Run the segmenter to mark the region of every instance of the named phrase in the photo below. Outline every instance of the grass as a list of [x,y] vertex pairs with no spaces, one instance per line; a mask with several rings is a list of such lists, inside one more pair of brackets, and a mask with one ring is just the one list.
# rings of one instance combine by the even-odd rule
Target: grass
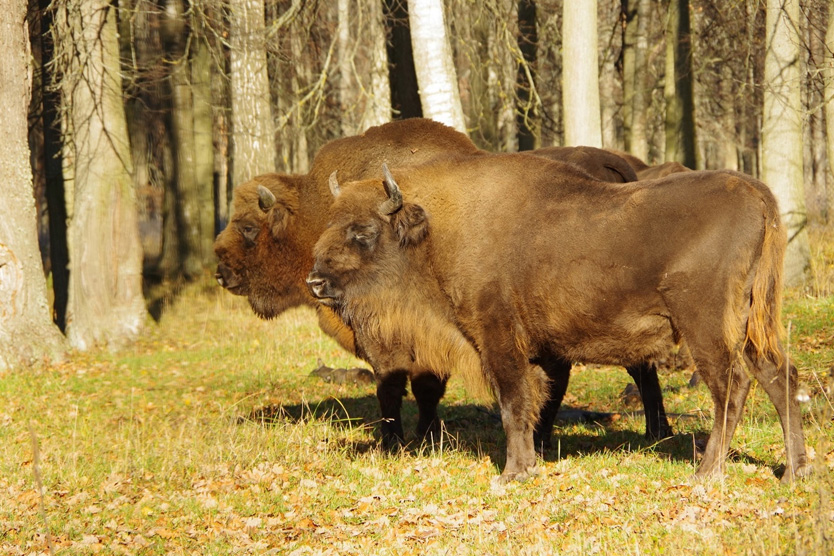
[[[504,438],[495,409],[475,402],[454,378],[441,407],[447,434],[435,447],[411,446],[396,455],[380,450],[375,424],[378,413],[373,386],[331,385],[307,377],[319,357],[332,367],[359,365],[319,331],[311,311],[295,310],[270,323],[255,319],[245,302],[204,283],[181,290],[140,342],[127,351],[75,353],[64,363],[0,373],[0,554],[297,554],[734,554],[833,553],[832,468],[834,461],[830,369],[834,362],[834,296],[792,292],[786,298],[785,315],[791,326],[791,349],[811,401],[804,406],[805,430],[817,475],[791,487],[780,484],[777,477],[785,450],[775,412],[760,388],[752,389],[724,479],[699,482],[692,479],[697,457],[693,446],[711,428],[712,400],[704,387],[689,388],[689,370],[664,371],[661,381],[676,437],[655,444],[642,438],[643,422],[619,397],[630,379],[622,369],[580,365],[573,374],[566,405],[602,413],[596,422],[557,421],[556,446],[542,455],[540,475],[524,483],[501,486],[494,481],[504,463]],[[403,406],[406,431],[414,431],[417,412],[410,397]]]

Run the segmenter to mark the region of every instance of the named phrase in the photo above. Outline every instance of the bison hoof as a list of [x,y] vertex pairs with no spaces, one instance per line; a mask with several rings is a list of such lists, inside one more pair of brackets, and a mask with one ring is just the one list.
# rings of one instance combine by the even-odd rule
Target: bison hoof
[[539,470],[537,466],[532,466],[518,472],[505,469],[498,479],[498,484],[507,484],[514,481],[519,482],[523,482],[539,474]]
[[805,464],[795,469],[787,468],[781,478],[781,482],[784,484],[791,484],[796,480],[800,480],[811,476],[814,474],[814,470],[812,466]]
[[405,447],[405,440],[399,437],[396,436],[388,438],[383,438],[382,443],[383,449],[389,452],[396,453],[402,451]]

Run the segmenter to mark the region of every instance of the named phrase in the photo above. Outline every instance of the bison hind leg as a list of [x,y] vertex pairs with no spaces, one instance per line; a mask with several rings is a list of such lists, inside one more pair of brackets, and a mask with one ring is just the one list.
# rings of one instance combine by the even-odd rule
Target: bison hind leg
[[545,449],[551,447],[552,432],[555,419],[567,389],[570,377],[571,363],[563,358],[549,353],[545,353],[530,361],[535,365],[540,366],[550,380],[544,387],[546,397],[538,418],[534,431],[534,446],[538,449]]
[[798,374],[795,366],[788,361],[787,357],[783,354],[782,359],[788,363],[781,365],[777,365],[772,361],[758,357],[753,346],[748,344],[745,349],[745,360],[751,372],[767,394],[777,411],[783,432],[786,449],[787,462],[785,472],[782,478],[782,482],[791,482],[797,477],[805,476],[811,472],[811,467],[808,465],[802,423],[801,409],[797,397],[797,388]]

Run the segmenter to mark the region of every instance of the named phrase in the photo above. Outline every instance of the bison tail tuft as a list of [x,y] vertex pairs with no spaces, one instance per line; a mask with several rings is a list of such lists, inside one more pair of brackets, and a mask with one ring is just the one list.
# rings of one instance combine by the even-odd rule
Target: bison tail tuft
[[781,320],[783,275],[783,265],[787,242],[786,232],[781,222],[775,202],[765,204],[769,211],[765,216],[765,228],[760,257],[757,264],[751,292],[751,305],[746,334],[746,344],[752,345],[756,358],[769,360],[780,367],[785,361],[781,346],[781,342],[784,332]]

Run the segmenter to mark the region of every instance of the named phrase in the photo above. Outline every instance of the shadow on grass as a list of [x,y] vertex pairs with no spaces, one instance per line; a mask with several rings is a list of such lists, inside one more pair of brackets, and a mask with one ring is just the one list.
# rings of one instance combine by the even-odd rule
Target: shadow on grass
[[[547,461],[605,453],[650,451],[659,458],[680,462],[699,462],[710,430],[675,435],[659,441],[645,438],[642,430],[624,430],[613,427],[614,423],[622,418],[622,414],[590,411],[566,406],[559,411],[553,433],[552,447],[538,450],[540,457]],[[318,401],[291,405],[273,404],[252,409],[248,414],[238,417],[238,423],[251,422],[269,425],[284,422],[296,423],[314,421],[324,422],[335,428],[342,429],[365,427],[374,429],[374,441],[347,439],[337,441],[348,454],[359,455],[372,450],[383,450],[378,430],[379,410],[376,395],[366,395],[361,397],[327,398]],[[506,459],[506,444],[499,411],[477,404],[456,404],[440,407],[446,445],[476,457],[487,455],[498,469],[502,469]],[[406,432],[406,445],[395,449],[411,454],[423,453],[432,444],[418,440],[414,434],[417,418],[415,405],[411,399],[405,399],[402,410],[404,428]],[[731,450],[727,461],[746,463],[764,467],[767,463],[742,452]],[[770,466],[778,478],[785,466]],[[697,417],[694,415],[669,415],[676,420]]]

